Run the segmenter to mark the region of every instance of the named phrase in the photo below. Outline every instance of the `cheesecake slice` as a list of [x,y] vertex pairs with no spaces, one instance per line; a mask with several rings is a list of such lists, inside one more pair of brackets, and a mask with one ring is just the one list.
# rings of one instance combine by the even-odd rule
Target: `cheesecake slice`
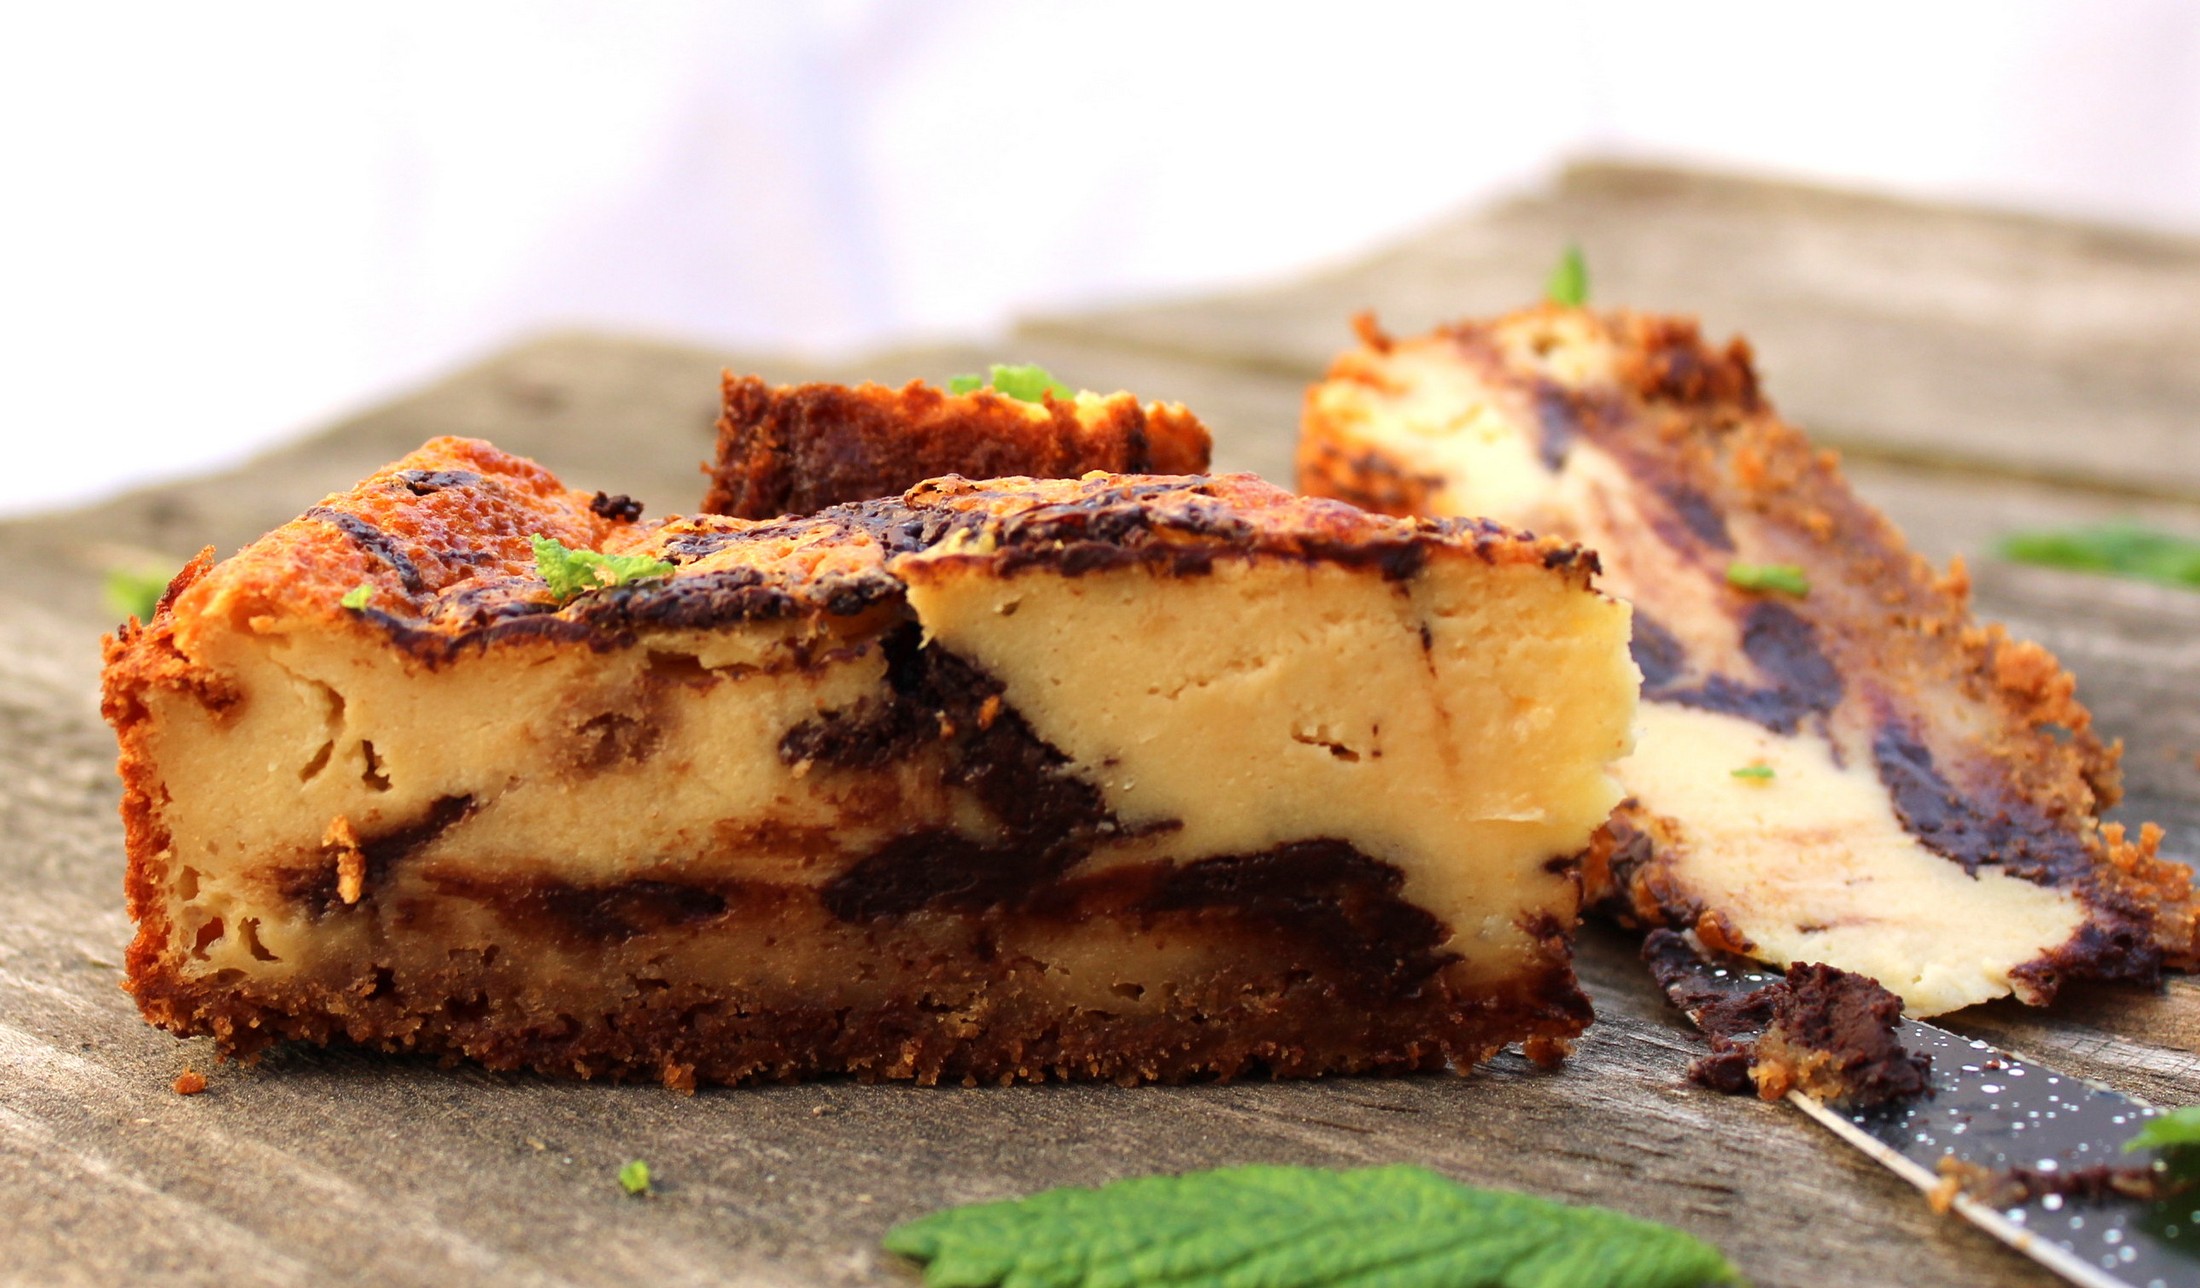
[[701,508],[706,512],[761,519],[898,494],[928,479],[953,474],[969,477],[1075,477],[1092,470],[1144,474],[1194,474],[1209,468],[1210,437],[1202,423],[1179,404],[1142,404],[1130,393],[1044,393],[1029,401],[988,387],[954,394],[918,381],[904,386],[812,384],[773,387],[759,378],[727,372],[714,461],[705,467],[712,481]]
[[1762,395],[1744,342],[1711,347],[1688,320],[1548,305],[1491,321],[1461,323],[1415,339],[1392,339],[1371,323],[1308,397],[1299,460],[1303,490],[1399,515],[1479,515],[1583,543],[1601,556],[1608,589],[1634,603],[1633,650],[1645,684],[1636,751],[1618,769],[1629,798],[1589,857],[1589,896],[1636,923],[1695,931],[1703,945],[1775,964],[1824,963],[1878,980],[1923,1016],[2010,994],[2044,1004],[2064,979],[2152,979],[2163,965],[2191,966],[2200,947],[2189,869],[2156,857],[2157,829],[2131,836],[2098,818],[2118,798],[2117,747],[2098,736],[2069,676],[2044,649],[1973,620],[1961,565],[1939,576]]
[[179,575],[151,620],[108,640],[104,709],[119,734],[129,854],[129,986],[152,1022],[247,1055],[281,1039],[351,1042],[565,1075],[655,1077],[676,1086],[849,1072],[866,1078],[1147,1080],[1468,1067],[1510,1042],[1552,1059],[1590,1017],[1569,965],[1582,850],[1620,795],[1608,765],[1627,750],[1635,686],[1624,607],[1596,590],[1592,556],[1475,521],[1393,519],[1280,491],[1249,476],[933,480],[902,495],[769,522],[714,516],[651,522],[481,442],[441,438],[217,564],[206,554]]

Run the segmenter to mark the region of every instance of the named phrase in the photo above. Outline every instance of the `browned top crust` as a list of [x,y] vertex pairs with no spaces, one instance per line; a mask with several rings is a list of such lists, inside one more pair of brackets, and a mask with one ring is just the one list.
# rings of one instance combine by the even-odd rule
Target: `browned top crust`
[[[1518,534],[1481,520],[1389,519],[1332,501],[1298,497],[1250,476],[1089,476],[1079,479],[930,480],[899,496],[832,508],[815,515],[758,521],[719,516],[631,522],[531,462],[474,439],[439,438],[214,565],[209,550],[180,574],[146,627],[126,626],[109,645],[110,674],[192,652],[191,635],[240,623],[380,631],[427,665],[504,641],[561,640],[601,649],[630,645],[643,630],[705,629],[750,620],[857,616],[901,599],[896,560],[920,554],[981,560],[999,577],[1042,568],[1068,576],[1131,563],[1196,576],[1223,558],[1277,558],[1370,566],[1393,578],[1409,577],[1432,558],[1448,556],[1557,568],[1586,591],[1596,568],[1593,557],[1573,546]],[[539,535],[609,555],[645,556],[672,564],[670,576],[584,593],[560,605],[537,570],[530,538]],[[341,601],[364,585],[366,605],[348,609]]]
[[1175,403],[1143,406],[1129,393],[1027,403],[987,389],[957,396],[918,381],[895,390],[877,384],[768,386],[762,379],[728,372],[723,377],[723,409],[703,512],[761,519],[898,494],[926,479],[943,476],[1068,478],[1094,471],[1142,474],[1197,474],[1209,467],[1210,435],[1193,415]]
[[[1725,709],[1773,726],[1836,711],[1878,730],[1867,743],[1906,827],[1928,847],[1971,870],[1990,862],[2041,885],[2080,889],[2097,914],[2073,944],[2019,971],[2035,1001],[2051,996],[2059,977],[2150,978],[2158,964],[2200,965],[2200,914],[2188,867],[2156,857],[2160,830],[2147,824],[2136,839],[2098,815],[2119,800],[2119,744],[2102,739],[2075,693],[2076,681],[2045,648],[1974,619],[1963,562],[1940,575],[1883,514],[1853,493],[1832,451],[1818,449],[1763,398],[1746,340],[1707,343],[1693,318],[1543,305],[1492,320],[1460,322],[1409,340],[1393,339],[1367,319],[1358,326],[1363,346],[1336,359],[1328,380],[1390,388],[1385,362],[1410,349],[1439,349],[1521,404],[1546,468],[1560,469],[1574,443],[1592,443],[1626,471],[1647,527],[1634,551],[1605,550],[1623,594],[1628,579],[1699,577],[1718,584],[1739,549],[1753,562],[1793,563],[1806,571],[1811,592],[1800,601],[1721,589],[1758,671],[1773,675],[1773,686],[1758,690],[1706,669],[1658,620],[1658,595],[1636,603],[1634,647],[1647,698]],[[1415,477],[1409,462],[1364,447],[1320,417],[1316,386],[1299,452],[1302,488],[1396,513],[1425,513],[1439,479]],[[1705,909],[1669,905],[1654,864],[1613,865],[1625,855],[1590,855],[1591,887],[1611,881],[1645,923],[1687,925]],[[1607,358],[1611,370],[1586,381],[1559,380],[1543,359],[1561,348]]]

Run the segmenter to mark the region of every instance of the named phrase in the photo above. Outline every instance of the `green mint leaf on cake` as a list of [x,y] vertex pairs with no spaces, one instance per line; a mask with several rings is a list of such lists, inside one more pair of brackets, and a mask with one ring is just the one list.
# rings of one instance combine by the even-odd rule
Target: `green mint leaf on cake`
[[1727,583],[1738,589],[1759,593],[1771,592],[1785,594],[1800,598],[1808,596],[1810,585],[1802,567],[1790,564],[1751,564],[1737,561],[1729,564],[1725,576]]
[[1682,1288],[1744,1282],[1717,1249],[1679,1231],[1595,1207],[1565,1205],[1509,1192],[1470,1188],[1421,1168],[1400,1166],[1344,1171],[1292,1167],[1254,1166],[1180,1175],[1126,1179],[1097,1189],[1063,1188],[1018,1200],[961,1207],[925,1216],[888,1231],[886,1249],[925,1264],[925,1282],[935,1288],[984,1288],[1008,1284],[1076,1288],[1137,1284],[1188,1288],[1239,1283],[1288,1288],[1380,1282],[1390,1288],[1442,1288],[1465,1283],[1497,1288]]
[[1547,280],[1545,290],[1546,298],[1550,303],[1568,307],[1583,307],[1589,298],[1589,280],[1585,260],[1578,244],[1569,244]]
[[1775,772],[1772,767],[1762,764],[1752,764],[1731,770],[1731,775],[1737,779],[1761,781],[1769,781],[1775,777]]
[[670,576],[675,571],[672,563],[641,555],[605,555],[591,550],[570,548],[555,539],[537,535],[531,538],[538,572],[558,602],[563,604],[580,595],[600,588],[622,586],[645,580]]
[[652,1193],[651,1172],[649,1166],[644,1160],[630,1160],[618,1169],[617,1178],[619,1185],[629,1196],[640,1196]]
[[108,607],[120,617],[134,617],[143,622],[151,622],[161,598],[174,575],[174,570],[164,573],[142,568],[114,568],[106,571],[103,577],[103,588]]
[[343,595],[340,600],[341,606],[349,610],[358,611],[366,608],[374,592],[374,587],[369,583],[362,582]]
[[2125,577],[2184,587],[2200,587],[2200,542],[2130,523],[2123,522],[2060,530],[2019,533],[2005,538],[2000,547],[2002,557],[2017,562]]
[[969,394],[988,387],[1006,396],[1027,402],[1040,403],[1049,395],[1060,401],[1068,401],[1075,396],[1074,391],[1060,383],[1044,368],[1034,364],[1016,365],[992,364],[986,377],[968,374],[952,377],[946,384],[947,391],[952,394]]

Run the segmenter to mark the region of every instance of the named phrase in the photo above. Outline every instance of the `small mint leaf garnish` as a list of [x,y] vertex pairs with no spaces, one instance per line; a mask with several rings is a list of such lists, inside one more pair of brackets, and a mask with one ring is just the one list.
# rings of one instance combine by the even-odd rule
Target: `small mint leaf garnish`
[[1731,775],[1736,779],[1767,781],[1775,778],[1775,771],[1771,766],[1760,764],[1752,764],[1730,770]]
[[366,608],[374,592],[374,587],[369,583],[362,582],[343,595],[340,600],[341,606],[349,610],[358,611]]
[[1049,396],[1061,401],[1071,400],[1076,393],[1057,381],[1044,368],[1034,364],[1018,365],[992,364],[986,377],[968,374],[954,376],[947,381],[946,388],[949,393],[958,395],[972,393],[988,387],[1004,395],[1024,402],[1039,403]]
[[1568,307],[1583,307],[1589,298],[1589,280],[1585,260],[1578,244],[1569,243],[1547,280],[1545,290],[1546,299],[1551,303]]
[[1724,575],[1728,584],[1738,589],[1753,592],[1776,592],[1800,598],[1808,595],[1810,588],[1806,574],[1800,566],[1789,564],[1753,564],[1736,561],[1729,564]]
[[629,1196],[640,1196],[652,1193],[651,1171],[645,1160],[630,1160],[618,1169],[617,1178],[619,1184]]
[[981,1288],[1007,1284],[1076,1288],[1137,1283],[1185,1288],[1255,1283],[1271,1288],[1381,1283],[1388,1288],[1437,1288],[1470,1283],[1491,1288],[1687,1288],[1744,1282],[1719,1250],[1682,1232],[1600,1208],[1560,1204],[1515,1193],[1467,1187],[1419,1167],[1398,1166],[1342,1171],[1298,1167],[1250,1166],[1182,1175],[1135,1178],[1092,1189],[1062,1188],[1021,1199],[949,1209],[894,1227],[883,1240],[887,1250],[923,1263],[927,1285]]
[[605,587],[623,586],[639,581],[670,576],[675,571],[672,563],[641,555],[605,555],[591,550],[571,548],[552,538],[536,535],[531,541],[538,571],[558,603],[562,605],[581,594]]
[[164,573],[142,568],[111,568],[103,574],[103,590],[109,608],[120,617],[137,619],[142,622],[150,622],[157,611],[158,603],[175,575],[173,570]]
[[2171,1150],[2189,1149],[2200,1146],[2200,1105],[2181,1107],[2147,1119],[2139,1132],[2122,1146],[2125,1153],[2148,1148]]
[[2124,577],[2183,587],[2200,587],[2200,542],[2129,523],[2121,522],[2059,530],[2018,533],[2005,537],[1998,550],[2004,558],[2016,562]]

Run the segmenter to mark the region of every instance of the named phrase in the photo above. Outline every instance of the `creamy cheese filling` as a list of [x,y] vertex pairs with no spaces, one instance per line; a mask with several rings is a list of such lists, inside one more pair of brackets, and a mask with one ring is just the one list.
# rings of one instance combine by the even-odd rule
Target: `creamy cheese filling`
[[[365,627],[334,631],[246,621],[181,641],[241,696],[218,709],[171,690],[156,694],[154,753],[164,780],[172,920],[193,973],[287,974],[325,956],[371,952],[376,919],[331,917],[329,899],[381,894],[377,915],[395,916],[445,876],[589,888],[636,880],[670,886],[736,880],[821,887],[896,837],[927,828],[986,838],[993,826],[970,794],[945,782],[943,742],[919,740],[874,766],[812,764],[785,751],[788,732],[829,714],[874,710],[891,701],[879,636],[770,623],[656,637],[610,653],[544,642],[502,644],[431,669],[408,660]],[[1621,795],[1608,766],[1627,749],[1634,684],[1623,606],[1533,564],[1487,564],[1469,551],[1441,550],[1412,578],[1295,559],[1224,560],[1202,575],[1168,575],[1133,567],[1069,577],[1043,570],[1004,578],[965,543],[901,563],[926,638],[1004,684],[1003,702],[1099,790],[1126,834],[1098,844],[1076,869],[1259,854],[1292,842],[1332,838],[1404,872],[1403,897],[1448,924],[1467,979],[1508,977],[1576,914],[1573,877],[1551,865],[1578,853]],[[420,835],[380,869],[370,857],[377,843],[412,829]],[[294,888],[327,869],[318,905]],[[814,962],[789,978],[831,973]]]
[[[1904,829],[1870,764],[1837,765],[1824,738],[1811,731],[1782,736],[1736,716],[1646,700],[1637,714],[1636,750],[1617,770],[1632,797],[1672,826],[1671,869],[1692,895],[1718,911],[1770,963],[1825,962],[1870,976],[1903,999],[1911,1015],[1929,1016],[2005,995],[2014,987],[2009,970],[2069,940],[2085,919],[2085,909],[2073,895],[2024,881],[1989,866],[1968,877],[1959,865],[1928,850]],[[1735,768],[1769,768],[1771,777],[1736,777]]]
[[973,659],[1006,684],[1006,700],[1099,784],[1110,807],[1129,827],[1170,821],[1169,849],[1183,855],[1254,854],[1288,841],[1332,836],[1405,871],[1404,896],[1452,925],[1455,951],[1525,947],[1524,915],[1540,911],[1570,922],[1570,879],[1545,865],[1574,854],[1619,798],[1606,766],[1627,747],[1634,670],[1623,649],[1623,609],[1528,566],[1482,567],[1472,555],[1445,551],[1417,577],[1398,583],[1332,565],[1279,560],[1229,563],[1157,593],[1146,571],[1000,579],[950,575],[956,557],[904,562],[912,603],[933,642]]

